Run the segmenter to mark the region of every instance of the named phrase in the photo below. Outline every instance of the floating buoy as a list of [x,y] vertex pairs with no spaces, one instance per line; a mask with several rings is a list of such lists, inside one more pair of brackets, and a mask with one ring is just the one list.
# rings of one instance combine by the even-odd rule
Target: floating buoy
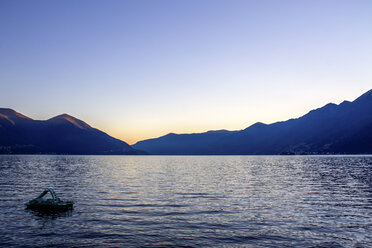
[[[66,211],[72,209],[73,209],[73,202],[71,201],[63,201],[58,198],[55,193],[53,189],[47,188],[37,197],[25,203],[26,207],[26,208],[34,210],[45,211]],[[52,197],[51,199],[47,199],[43,198],[44,196],[48,194],[49,192]]]

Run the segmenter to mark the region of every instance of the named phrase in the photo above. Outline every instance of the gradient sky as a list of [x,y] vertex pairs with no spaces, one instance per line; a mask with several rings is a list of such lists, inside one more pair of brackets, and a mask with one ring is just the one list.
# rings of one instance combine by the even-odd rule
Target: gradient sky
[[240,130],[258,121],[269,123],[300,116],[329,102],[339,103],[344,100],[353,100],[372,87],[372,1],[350,1],[334,0],[304,1],[228,0],[112,1],[77,0],[67,1],[32,1],[0,0],[0,107],[9,107],[35,119],[47,119],[62,113],[68,113],[106,132],[131,144],[139,140],[160,136],[170,132],[187,133],[219,129]]

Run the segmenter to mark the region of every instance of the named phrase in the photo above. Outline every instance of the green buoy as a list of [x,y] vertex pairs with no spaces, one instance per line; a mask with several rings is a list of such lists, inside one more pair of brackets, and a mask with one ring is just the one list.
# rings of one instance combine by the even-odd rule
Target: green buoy
[[[73,202],[71,201],[63,201],[58,198],[55,193],[53,189],[47,188],[37,197],[25,203],[26,207],[26,208],[34,210],[43,211],[66,211],[72,209],[73,209]],[[52,197],[52,199],[47,199],[43,198],[44,196],[48,194],[49,192]]]

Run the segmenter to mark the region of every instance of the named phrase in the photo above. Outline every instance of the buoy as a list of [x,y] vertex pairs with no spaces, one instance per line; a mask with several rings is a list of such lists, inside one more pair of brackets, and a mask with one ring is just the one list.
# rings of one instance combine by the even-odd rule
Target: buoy
[[[47,188],[37,197],[25,203],[26,207],[26,208],[34,210],[45,211],[66,211],[72,209],[73,209],[73,201],[63,201],[58,198],[55,193],[53,189]],[[52,197],[52,199],[47,199],[43,198],[44,196],[48,194],[49,192]]]

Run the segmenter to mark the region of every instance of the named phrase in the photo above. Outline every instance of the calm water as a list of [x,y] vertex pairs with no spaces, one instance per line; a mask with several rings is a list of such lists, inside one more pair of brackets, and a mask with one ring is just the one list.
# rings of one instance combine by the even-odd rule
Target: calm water
[[[305,156],[298,157],[292,156],[155,156],[0,156],[0,246],[27,247],[73,247],[223,247],[372,247],[372,157],[344,156],[327,157]],[[59,214],[43,214],[24,209],[23,203],[37,196],[45,187],[53,187],[60,198],[75,201],[75,210]]]

